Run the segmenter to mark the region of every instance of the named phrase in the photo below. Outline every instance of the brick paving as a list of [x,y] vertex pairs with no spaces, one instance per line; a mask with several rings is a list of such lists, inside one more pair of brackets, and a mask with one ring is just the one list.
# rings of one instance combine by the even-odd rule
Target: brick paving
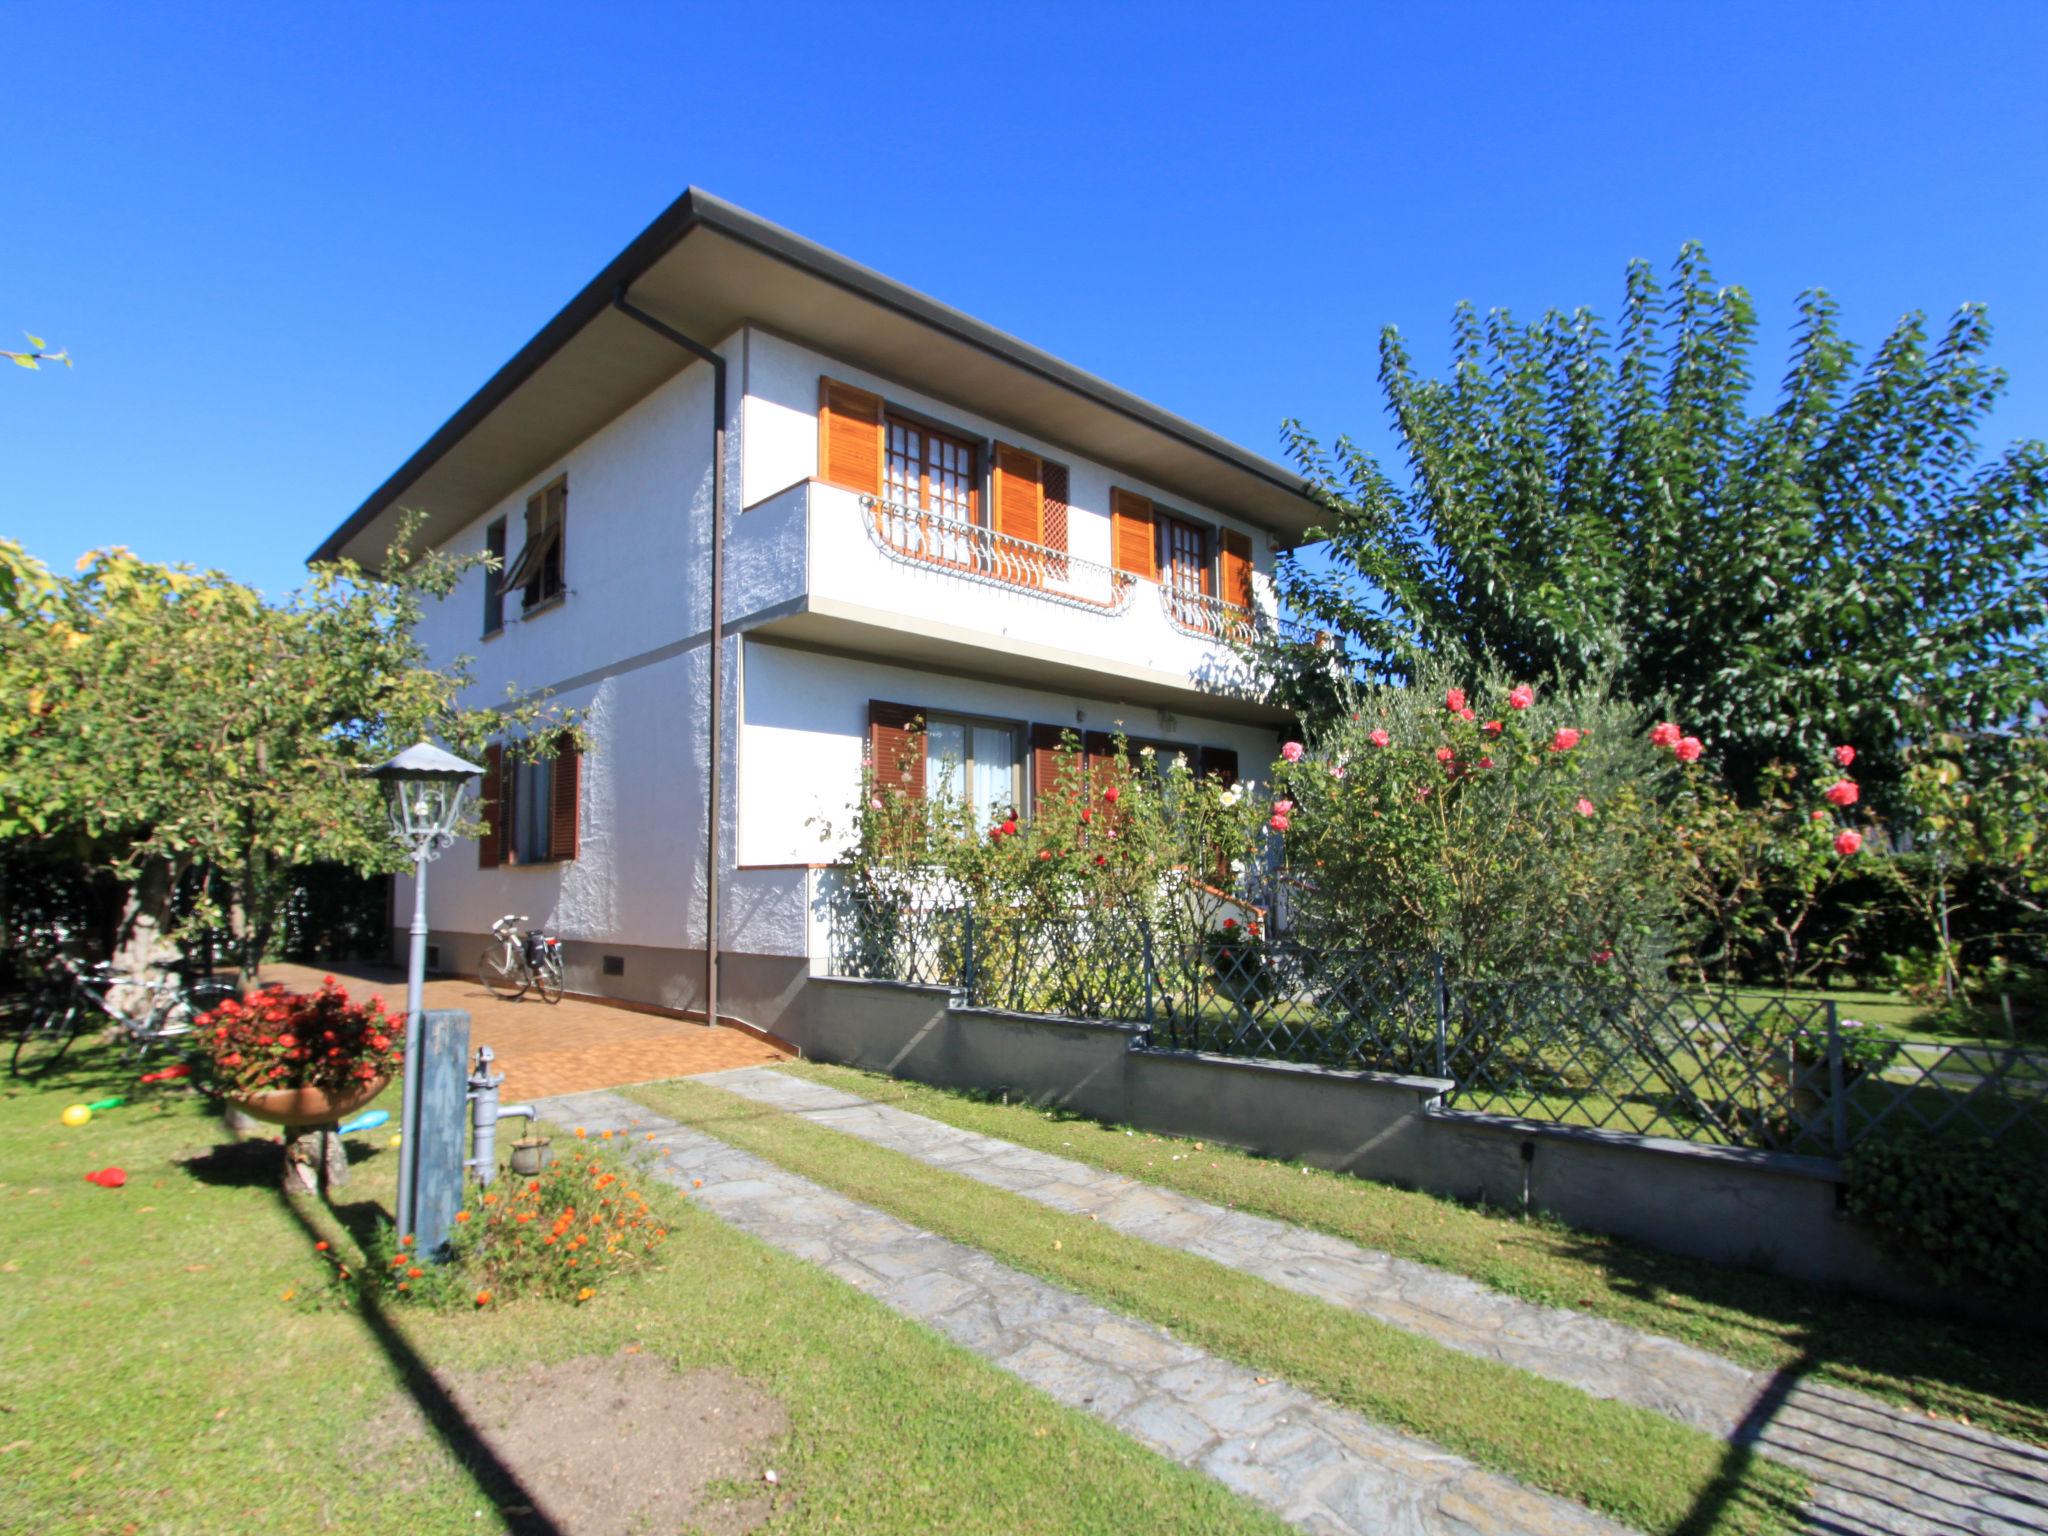
[[[471,1016],[471,1049],[489,1043],[507,1080],[502,1091],[508,1101],[609,1088],[635,1083],[779,1062],[790,1054],[744,1031],[642,1012],[573,997],[549,1006],[530,995],[515,1002],[499,999],[474,980],[430,977],[424,990],[427,1008],[465,1009]],[[282,963],[264,966],[263,981],[282,983],[296,990],[317,987],[324,975],[333,974],[357,997],[369,992],[380,995],[394,1012],[404,1013],[405,975],[395,968],[351,964],[326,968]]]
[[920,1321],[1072,1408],[1099,1418],[1173,1461],[1200,1470],[1307,1531],[1338,1536],[1623,1536],[1624,1529],[1575,1504],[1536,1492],[1410,1435],[1391,1430],[1183,1343],[1160,1328],[1122,1315],[828,1189],[610,1092],[560,1096],[537,1106],[554,1123],[632,1133],[632,1145],[653,1154],[652,1172],[736,1227],[826,1270],[899,1313]]
[[1816,1532],[1916,1536],[1962,1532],[2004,1536],[2048,1530],[2048,1451],[1967,1426],[1928,1418],[1860,1393],[1747,1368],[1687,1345],[1573,1311],[1525,1302],[1455,1275],[1279,1221],[1235,1211],[1112,1172],[982,1135],[784,1073],[755,1068],[721,1075],[713,1085],[1063,1211],[1084,1214],[1147,1242],[1191,1252],[1298,1293],[1365,1313],[1450,1346],[1664,1414],[1796,1468],[1813,1482],[1808,1528]]

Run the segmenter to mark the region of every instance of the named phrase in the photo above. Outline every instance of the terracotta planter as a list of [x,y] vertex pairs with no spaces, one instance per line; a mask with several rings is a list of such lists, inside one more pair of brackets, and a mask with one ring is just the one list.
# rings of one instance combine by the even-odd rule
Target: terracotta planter
[[314,1088],[288,1089],[230,1097],[230,1101],[253,1119],[285,1127],[299,1127],[339,1121],[376,1098],[389,1084],[389,1074],[384,1074],[335,1094]]

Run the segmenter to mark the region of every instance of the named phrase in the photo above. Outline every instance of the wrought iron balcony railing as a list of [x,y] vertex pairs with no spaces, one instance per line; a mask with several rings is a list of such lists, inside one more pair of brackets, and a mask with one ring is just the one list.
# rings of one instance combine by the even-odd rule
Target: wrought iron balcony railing
[[1030,594],[1051,601],[1101,613],[1120,613],[1128,607],[1136,580],[1131,574],[951,517],[863,495],[863,520],[871,539],[888,557],[910,564],[944,569],[964,578]]
[[1197,637],[1218,639],[1237,644],[1247,643],[1261,631],[1261,621],[1255,611],[1222,600],[1209,594],[1167,583],[1160,587],[1160,601],[1168,620],[1177,631]]

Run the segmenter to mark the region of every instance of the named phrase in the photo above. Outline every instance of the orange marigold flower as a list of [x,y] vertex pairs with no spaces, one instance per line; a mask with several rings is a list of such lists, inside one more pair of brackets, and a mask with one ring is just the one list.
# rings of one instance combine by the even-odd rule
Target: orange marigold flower
[[455,1216],[456,1223],[465,1223],[470,1220],[470,1213],[466,1210],[459,1210]]
[[325,1252],[329,1250],[330,1246],[329,1242],[325,1240],[318,1240],[314,1245],[315,1250],[321,1252]]
[[577,1295],[577,1300],[580,1302],[589,1300],[594,1294],[594,1289],[590,1287],[585,1287],[580,1289]]
[[474,1298],[475,1305],[480,1307],[488,1305],[492,1299],[492,1293],[487,1289],[477,1291]]
[[416,1240],[414,1234],[407,1233],[401,1240],[401,1246],[410,1247],[414,1245]]
[[576,1127],[574,1133],[578,1139],[586,1138],[587,1133],[584,1127]]
[[613,1138],[614,1132],[610,1130],[606,1130],[602,1132],[602,1139],[608,1141]]
[[423,1271],[416,1267],[407,1269],[407,1274],[409,1278],[419,1278],[423,1276]]

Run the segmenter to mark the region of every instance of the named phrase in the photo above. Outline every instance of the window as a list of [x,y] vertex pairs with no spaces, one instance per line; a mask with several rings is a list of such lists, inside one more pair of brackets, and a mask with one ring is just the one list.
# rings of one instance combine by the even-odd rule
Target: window
[[555,756],[550,760],[522,761],[510,755],[502,744],[494,743],[486,748],[481,807],[483,834],[477,848],[480,868],[568,861],[577,858],[579,828],[581,752],[573,736],[565,732],[558,742]]
[[1203,527],[1161,512],[1157,517],[1161,551],[1160,576],[1170,617],[1183,626],[1205,631],[1210,628],[1210,605],[1206,600],[1212,587],[1207,532]]
[[947,793],[971,806],[978,816],[990,818],[1022,807],[1021,732],[1015,724],[929,714],[926,718],[924,780],[928,794]]
[[526,505],[525,545],[499,585],[501,592],[522,587],[522,610],[526,612],[561,596],[565,593],[564,557],[567,490],[566,477],[561,477],[529,498]]
[[486,548],[497,568],[485,571],[484,614],[484,636],[495,634],[503,628],[505,558],[507,545],[507,526],[505,518],[497,518],[489,524],[486,531]]
[[907,508],[966,523],[975,523],[979,511],[977,453],[973,443],[891,413],[885,420],[884,499]]
[[518,762],[511,768],[514,777],[510,799],[515,812],[511,845],[514,862],[522,864],[546,862],[550,859],[552,761]]

